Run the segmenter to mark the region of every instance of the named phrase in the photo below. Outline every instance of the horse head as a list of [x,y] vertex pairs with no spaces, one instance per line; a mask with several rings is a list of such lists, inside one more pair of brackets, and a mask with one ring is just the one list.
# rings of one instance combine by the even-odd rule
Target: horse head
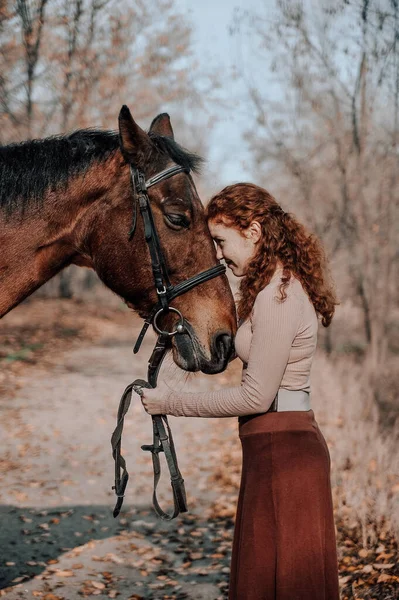
[[[131,180],[131,169],[137,169],[148,179],[174,165],[181,165],[185,170],[152,186],[148,191],[152,216],[171,284],[176,285],[217,264],[214,245],[207,226],[202,205],[197,193],[190,171],[195,171],[200,161],[198,157],[186,151],[175,142],[169,115],[161,114],[153,121],[148,133],[141,129],[132,117],[128,108],[122,107],[119,117],[119,134],[120,152],[115,154],[107,174],[114,182],[97,205],[97,209],[86,223],[84,240],[81,246],[85,249],[83,253],[106,285],[118,294],[143,317],[147,317],[158,300],[152,272],[150,254],[145,238],[144,223],[140,216],[137,195]],[[173,300],[172,304],[184,317],[185,331],[172,339],[174,361],[185,370],[215,373],[224,369],[231,354],[233,337],[236,327],[234,302],[226,276],[223,275],[199,285]],[[176,312],[165,312],[159,319],[163,329],[171,330],[176,324]],[[82,260],[80,255],[74,262]],[[129,237],[133,222],[133,231]]]

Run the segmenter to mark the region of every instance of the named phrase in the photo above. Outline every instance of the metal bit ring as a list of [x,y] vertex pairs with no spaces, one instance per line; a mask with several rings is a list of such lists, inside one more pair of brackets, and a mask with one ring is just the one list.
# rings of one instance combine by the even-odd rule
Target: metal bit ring
[[[158,334],[170,337],[174,336],[178,333],[182,333],[184,329],[183,323],[184,321],[183,317],[180,311],[174,307],[170,307],[166,309],[160,308],[155,315],[153,320],[153,324],[154,328]],[[173,312],[177,314],[180,318],[175,330],[171,332],[168,332],[160,329],[157,324],[157,319],[162,312]]]

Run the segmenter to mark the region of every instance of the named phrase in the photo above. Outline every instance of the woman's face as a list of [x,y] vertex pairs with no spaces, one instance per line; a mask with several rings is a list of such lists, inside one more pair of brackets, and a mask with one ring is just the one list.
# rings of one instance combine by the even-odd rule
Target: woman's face
[[235,276],[240,277],[244,276],[248,265],[256,253],[256,245],[259,240],[261,232],[259,224],[254,221],[248,229],[241,231],[231,226],[227,226],[221,223],[210,220],[208,224],[212,238],[216,244],[217,250],[217,257],[219,260],[224,259],[227,265],[231,270]]

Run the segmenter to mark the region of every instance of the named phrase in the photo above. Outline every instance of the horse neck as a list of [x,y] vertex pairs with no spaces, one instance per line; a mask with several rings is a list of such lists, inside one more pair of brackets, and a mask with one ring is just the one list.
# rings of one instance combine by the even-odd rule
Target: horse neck
[[103,203],[110,188],[121,185],[120,176],[120,166],[122,159],[120,154],[92,166],[84,175],[76,176],[64,189],[50,191],[44,196],[39,210],[26,210],[24,215],[6,219],[0,229],[0,246],[2,250],[0,257],[0,318],[64,268],[73,263],[83,266],[93,267],[89,258],[82,250],[82,232],[87,229],[86,223],[90,221]]

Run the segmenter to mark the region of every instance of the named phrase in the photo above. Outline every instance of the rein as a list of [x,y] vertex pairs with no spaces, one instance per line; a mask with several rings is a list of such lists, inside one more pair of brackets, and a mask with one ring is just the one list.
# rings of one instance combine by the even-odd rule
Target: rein
[[[146,319],[134,347],[134,354],[138,352],[148,328],[152,324],[159,336],[148,363],[147,381],[138,379],[127,386],[120,401],[117,417],[117,425],[111,437],[112,452],[115,463],[115,484],[113,488],[118,498],[112,516],[117,517],[121,509],[129,476],[124,458],[121,453],[121,440],[125,416],[129,408],[133,391],[141,395],[143,387],[156,388],[159,371],[167,350],[169,338],[185,333],[184,318],[180,311],[169,304],[173,299],[189,291],[198,285],[225,273],[226,267],[220,264],[210,268],[176,285],[171,285],[157,230],[155,226],[147,189],[179,173],[189,172],[181,166],[175,165],[157,174],[146,181],[143,173],[130,165],[131,177],[134,193],[133,213],[129,239],[133,238],[137,222],[137,208],[139,208],[144,224],[144,233],[150,254],[154,283],[158,297],[158,301]],[[164,520],[171,520],[182,512],[188,512],[183,478],[179,469],[172,435],[166,415],[152,415],[153,431],[153,444],[141,446],[142,450],[151,452],[154,474],[153,505],[156,513]],[[159,452],[164,452],[170,475],[174,502],[174,511],[170,514],[163,511],[159,504],[156,492],[161,473]],[[158,319],[161,314],[169,312],[177,313],[179,320],[171,332],[160,329]]]

